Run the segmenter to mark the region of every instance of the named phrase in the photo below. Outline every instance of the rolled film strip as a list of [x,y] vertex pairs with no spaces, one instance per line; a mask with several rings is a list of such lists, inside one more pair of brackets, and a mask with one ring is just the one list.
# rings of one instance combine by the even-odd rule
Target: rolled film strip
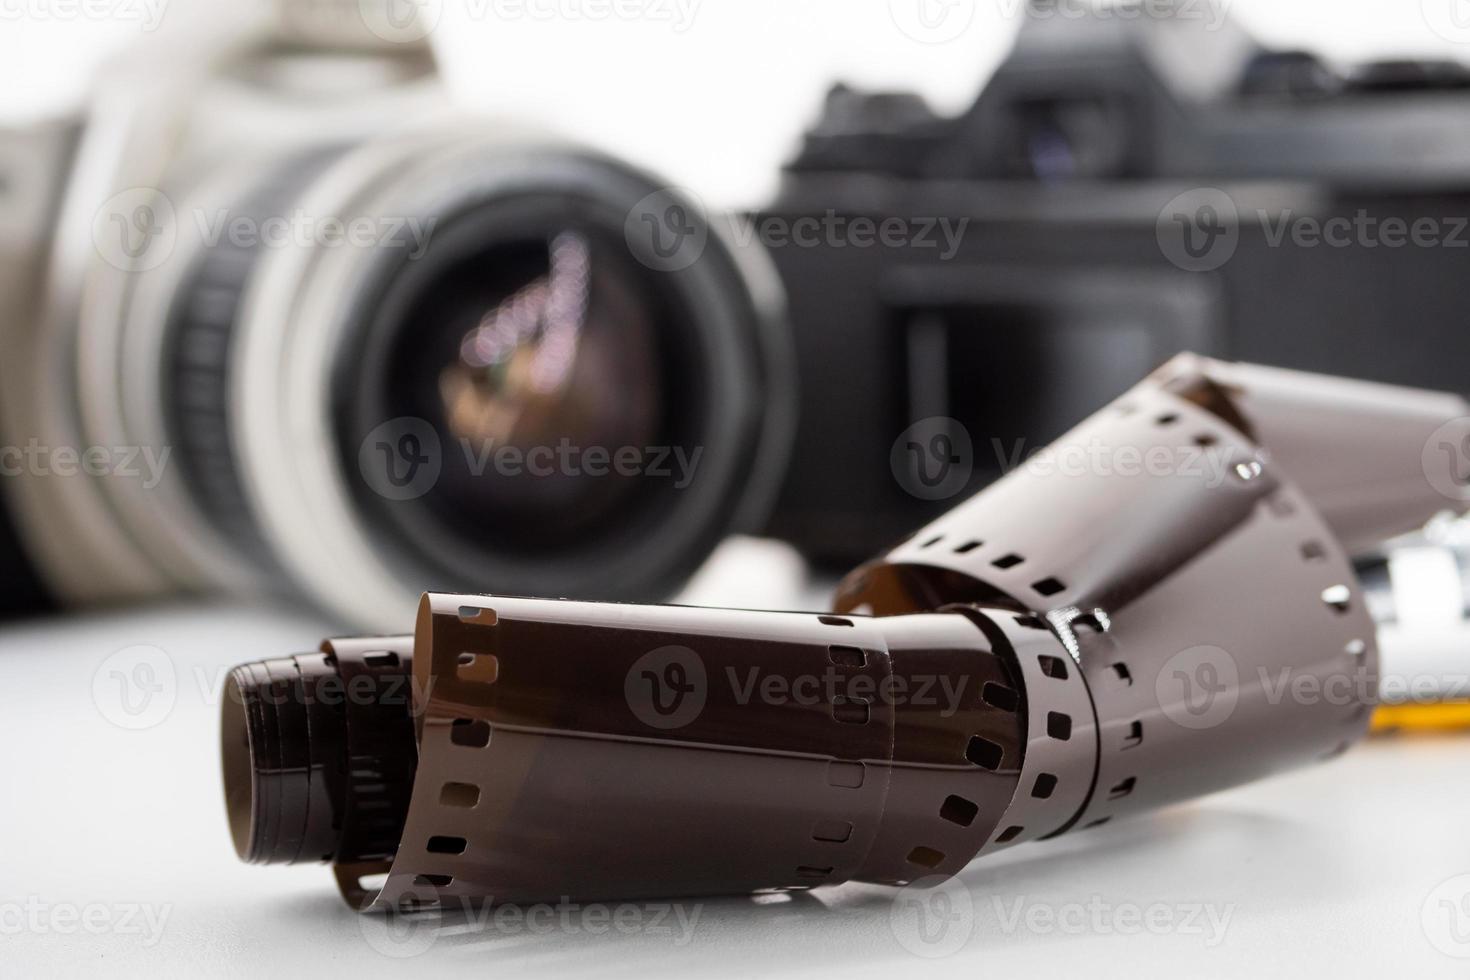
[[[1097,717],[1098,759],[1085,805],[1071,817],[1070,826],[1089,826],[1248,781],[1340,752],[1365,733],[1378,676],[1375,631],[1351,564],[1332,532],[1276,461],[1230,420],[1151,380],[1057,440],[1049,460],[1025,465],[841,583],[837,609],[886,616],[955,604],[998,604],[1024,612],[1045,627],[1083,678]],[[1308,689],[1312,697],[1282,693]],[[1068,469],[1068,458],[1087,461]]]
[[[1054,446],[1093,460],[1078,470],[1024,466],[842,582],[835,614],[773,613],[475,596],[426,595],[412,641],[333,641],[336,670],[347,675],[372,650],[378,670],[411,678],[409,718],[396,705],[377,751],[393,764],[368,769],[397,780],[385,799],[351,788],[312,810],[313,794],[276,785],[274,771],[337,754],[352,772],[354,727],[306,726],[307,747],[291,710],[225,710],[226,777],[238,847],[248,860],[291,861],[283,829],[324,827],[310,813],[340,814],[328,826],[348,828],[362,800],[394,823],[392,856],[302,830],[295,861],[330,859],[346,898],[361,909],[404,910],[464,903],[627,899],[802,889],[854,880],[896,885],[955,874],[979,854],[1079,830],[1338,754],[1366,731],[1377,663],[1373,624],[1337,533],[1361,534],[1429,514],[1363,493],[1334,505],[1332,526],[1286,473],[1287,462],[1315,465],[1301,450],[1269,456],[1257,439],[1258,415],[1290,410],[1293,389],[1273,375],[1264,395],[1236,368],[1224,385],[1211,361],[1177,360]],[[1432,422],[1445,405],[1346,384],[1341,400],[1350,419],[1397,406],[1392,440]],[[234,695],[248,708],[262,689],[310,692],[279,663],[237,669]],[[301,678],[331,665],[297,658]],[[1319,696],[1280,695],[1306,681]]]

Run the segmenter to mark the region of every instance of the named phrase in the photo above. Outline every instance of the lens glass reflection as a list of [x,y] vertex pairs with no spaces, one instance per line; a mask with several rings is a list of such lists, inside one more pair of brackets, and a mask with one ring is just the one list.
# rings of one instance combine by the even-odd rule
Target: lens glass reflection
[[386,393],[392,415],[426,419],[438,430],[443,450],[443,473],[422,502],[445,524],[501,546],[521,538],[543,547],[573,540],[608,518],[640,490],[641,474],[616,462],[669,441],[672,425],[665,407],[669,402],[668,314],[656,281],[617,243],[592,232],[568,228],[537,239],[498,243],[433,275],[412,302],[390,363]]

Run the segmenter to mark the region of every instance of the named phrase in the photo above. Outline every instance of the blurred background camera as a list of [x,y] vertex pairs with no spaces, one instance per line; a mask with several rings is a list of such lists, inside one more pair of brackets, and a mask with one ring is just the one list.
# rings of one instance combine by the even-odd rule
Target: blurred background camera
[[[798,355],[801,428],[772,532],[835,564],[859,560],[946,509],[923,492],[925,465],[936,475],[963,431],[975,437],[956,496],[987,484],[1177,350],[1439,390],[1464,391],[1470,343],[1464,319],[1470,288],[1461,272],[1470,244],[1470,125],[1465,121],[1470,68],[1440,59],[1380,61],[1344,67],[1307,51],[1270,49],[1231,20],[1227,4],[1196,2],[1100,5],[1034,0],[1010,51],[968,111],[937,114],[916,94],[833,88],[770,206],[752,217],[786,284]],[[919,440],[889,475],[894,440],[910,426],[932,417],[946,421]],[[840,229],[835,246],[799,247],[784,236],[802,226]],[[866,227],[871,247],[852,247],[857,228]]]
[[[647,601],[670,597],[732,532],[783,539],[823,569],[850,568],[997,478],[1179,350],[1228,358],[1455,392],[1470,346],[1460,315],[1470,129],[1460,123],[1470,72],[1445,60],[1394,60],[1351,67],[1256,42],[1215,2],[1021,4],[1017,40],[965,111],[939,112],[917,93],[834,87],[764,208],[724,211],[618,157],[452,106],[427,39],[453,40],[439,4],[390,0],[284,0],[205,14],[143,39],[102,71],[77,118],[4,133],[0,215],[0,423],[2,607],[13,612],[197,592],[298,592],[352,626],[401,629],[422,589]],[[670,2],[643,11],[642,28],[679,32],[699,10]],[[512,70],[522,87],[566,85],[565,56]],[[909,20],[896,0],[886,27],[935,47],[958,40]],[[625,144],[652,143],[665,127],[628,110]],[[688,96],[662,63],[650,89],[671,103]]]
[[[4,467],[6,609],[134,600],[182,591],[298,591],[348,623],[400,628],[427,582],[537,594],[633,598],[671,593],[729,531],[752,528],[779,476],[791,387],[771,380],[789,362],[769,271],[750,249],[739,260],[697,208],[636,167],[515,125],[458,116],[449,104],[410,5],[298,2],[141,43],[103,71],[78,119],[3,134],[5,235],[0,270]],[[645,233],[638,216],[678,214],[677,240]]]

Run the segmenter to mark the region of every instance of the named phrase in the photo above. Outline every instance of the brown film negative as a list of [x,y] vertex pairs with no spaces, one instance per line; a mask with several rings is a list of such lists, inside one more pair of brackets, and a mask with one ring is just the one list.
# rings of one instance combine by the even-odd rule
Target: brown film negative
[[[979,854],[1080,829],[1335,755],[1364,734],[1377,675],[1374,630],[1339,534],[1357,541],[1430,516],[1438,503],[1410,492],[1406,440],[1434,430],[1459,401],[1374,386],[1293,377],[1189,357],[1176,360],[1055,444],[1052,466],[1024,466],[842,582],[835,614],[776,613],[475,596],[426,595],[412,639],[331,641],[320,654],[237,668],[225,711],[226,781],[237,848],[247,861],[332,861],[346,897],[361,909],[410,909],[466,903],[650,898],[801,889],[851,880],[897,884],[954,874]],[[334,713],[317,703],[335,675],[368,700]],[[1306,410],[1323,428],[1312,446],[1286,416]],[[1387,463],[1376,469],[1335,459],[1378,447]],[[1305,682],[1319,697],[1280,696]],[[1261,439],[1282,432],[1282,452]]]
[[[1340,752],[1365,733],[1377,675],[1375,632],[1349,560],[1330,529],[1279,462],[1229,418],[1173,391],[1194,387],[1193,360],[1172,365],[1057,441],[1051,462],[1024,466],[842,582],[837,608],[883,616],[957,604],[997,604],[1024,610],[1066,649],[1070,669],[1081,673],[1095,711],[1099,740],[1093,787],[1067,826],[1084,827],[1241,783]],[[1324,693],[1309,699],[1280,696],[1284,684],[1304,684]],[[1068,453],[1087,464],[1067,469]]]

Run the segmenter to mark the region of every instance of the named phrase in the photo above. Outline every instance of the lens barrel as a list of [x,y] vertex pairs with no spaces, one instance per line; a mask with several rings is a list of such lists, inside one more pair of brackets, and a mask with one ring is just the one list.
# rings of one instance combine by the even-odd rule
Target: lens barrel
[[[232,430],[251,501],[278,561],[322,604],[355,623],[387,629],[409,617],[425,583],[530,595],[646,600],[670,596],[729,532],[757,529],[783,475],[793,422],[790,354],[773,271],[722,237],[696,203],[621,162],[563,145],[474,138],[362,148],[328,169],[299,200],[306,212],[384,220],[401,232],[396,246],[280,249],[267,256],[242,310],[232,391]],[[672,207],[695,232],[688,254],[671,264],[645,232],[645,212],[662,222]]]

